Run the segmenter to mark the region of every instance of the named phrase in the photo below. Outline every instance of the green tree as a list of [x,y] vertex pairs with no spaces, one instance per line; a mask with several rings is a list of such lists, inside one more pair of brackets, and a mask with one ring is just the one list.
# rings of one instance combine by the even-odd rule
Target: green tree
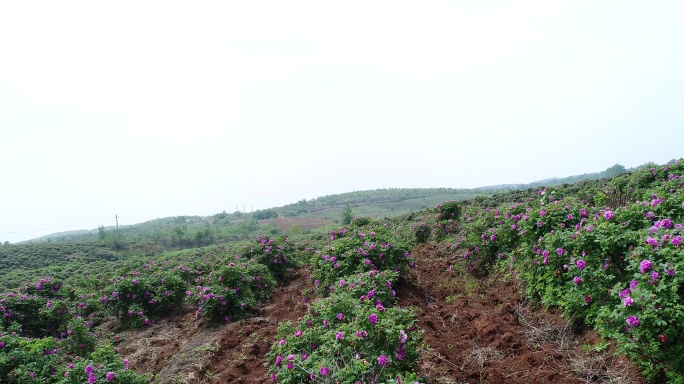
[[172,233],[172,239],[175,245],[182,245],[186,243],[187,237],[187,227],[184,225],[180,225],[182,226],[177,226],[173,228]]
[[351,223],[353,217],[351,208],[349,204],[347,202],[343,208],[341,213],[342,219],[342,223],[343,225],[347,225]]
[[196,246],[201,246],[209,244],[214,241],[214,236],[211,229],[207,224],[203,229],[197,230],[194,235],[194,241]]
[[103,225],[99,225],[98,228],[98,237],[100,241],[104,241],[106,237],[106,231],[104,226]]
[[619,164],[615,164],[615,165],[607,169],[605,172],[606,177],[613,177],[617,176],[626,172],[626,171],[625,167]]
[[258,220],[264,220],[268,219],[277,218],[278,214],[276,210],[272,209],[267,209],[265,210],[259,210],[254,213],[253,217]]

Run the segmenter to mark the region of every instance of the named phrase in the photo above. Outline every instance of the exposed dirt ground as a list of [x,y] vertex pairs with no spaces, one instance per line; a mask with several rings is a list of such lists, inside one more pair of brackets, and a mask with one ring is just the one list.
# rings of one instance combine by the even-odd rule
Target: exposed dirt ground
[[[515,278],[502,273],[479,279],[460,269],[462,256],[445,246],[425,245],[413,251],[418,267],[403,277],[398,291],[399,305],[412,307],[417,311],[420,327],[424,330],[423,339],[426,344],[418,372],[436,383],[578,383],[589,382],[642,383],[639,374],[623,359],[615,358],[607,351],[598,353],[600,339],[591,331],[572,331],[567,322],[555,314],[536,308],[521,298]],[[450,270],[449,265],[457,265]]]
[[[521,298],[514,277],[499,274],[479,279],[457,268],[448,268],[460,256],[447,246],[422,245],[412,252],[418,266],[399,281],[397,292],[400,306],[413,308],[418,316],[418,324],[424,330],[422,356],[417,372],[435,383],[575,383],[596,382],[619,383],[642,383],[640,376],[624,359],[612,357],[608,346],[591,332],[573,332],[564,320],[555,314],[536,308]],[[295,321],[307,311],[307,304],[302,302],[303,292],[312,290],[306,269],[301,269],[284,285],[274,291],[272,302],[257,313],[256,317],[229,324],[213,325],[202,319],[196,320],[192,311],[169,318],[142,330],[122,332],[117,347],[134,369],[155,375],[160,383],[267,383],[265,357],[276,336],[278,322]]]

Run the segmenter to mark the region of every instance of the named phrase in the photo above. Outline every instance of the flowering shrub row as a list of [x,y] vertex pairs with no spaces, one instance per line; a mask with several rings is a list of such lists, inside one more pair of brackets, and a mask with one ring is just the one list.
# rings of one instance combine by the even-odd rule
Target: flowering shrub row
[[268,267],[268,268],[276,279],[281,280],[286,277],[288,269],[292,268],[294,260],[295,247],[287,238],[283,236],[276,238],[265,236],[259,236],[255,243],[245,246],[243,250],[239,253],[240,257],[248,259],[254,259],[258,262]]
[[183,300],[186,289],[186,284],[180,276],[172,270],[167,270],[162,266],[147,263],[131,272],[123,273],[115,279],[110,279],[106,288],[102,290],[101,302],[119,319],[122,327],[131,328],[139,327],[150,322],[150,320],[158,320],[160,316],[179,304]]
[[424,222],[420,222],[422,223],[414,224],[413,228],[415,236],[415,242],[419,244],[427,242],[429,239],[432,231],[430,226]]
[[325,383],[348,382],[377,383],[400,379],[410,382],[416,378],[412,371],[418,359],[417,347],[420,339],[418,329],[415,325],[415,315],[408,310],[390,307],[393,301],[392,282],[397,278],[397,273],[371,271],[339,281],[335,290],[327,297],[314,301],[308,314],[299,320],[296,325],[289,323],[282,325],[279,329],[281,340],[274,345],[267,356],[273,363],[270,370],[272,380],[284,383]]
[[95,340],[88,323],[79,318],[70,323],[67,331],[58,337],[30,338],[23,335],[20,328],[16,324],[10,331],[0,331],[0,383],[49,383],[74,384],[102,382],[127,384],[148,383],[150,378],[128,370],[127,361],[121,359],[111,345],[103,345],[95,349]]
[[228,321],[245,316],[259,302],[265,300],[276,283],[276,277],[283,278],[295,259],[295,249],[285,238],[275,239],[260,236],[255,245],[249,245],[236,254],[222,246],[210,252],[199,254],[185,266],[150,261],[131,263],[113,275],[82,276],[74,277],[66,284],[46,278],[26,284],[15,291],[0,294],[0,382],[15,383],[33,382],[58,383],[110,382],[129,383],[147,382],[148,378],[128,370],[127,366],[111,348],[105,346],[95,349],[95,337],[91,329],[108,314],[117,316],[119,328],[138,327],[154,323],[162,316],[186,302],[196,307],[196,316],[207,315],[213,320]]
[[396,300],[394,285],[401,271],[414,264],[400,237],[392,234],[389,228],[369,222],[366,226],[355,225],[332,231],[328,247],[314,254],[311,260],[313,268],[311,277],[322,296],[311,304],[308,313],[295,324],[288,322],[279,327],[280,340],[273,345],[267,357],[272,364],[269,370],[272,381],[283,383],[365,383],[414,382],[417,376],[412,372],[417,362],[420,331],[415,323],[415,315],[409,310],[391,307]]
[[604,189],[571,193],[563,188],[539,190],[537,197],[492,208],[468,207],[464,213],[463,225],[455,246],[465,248],[466,262],[493,266],[497,260],[508,263],[518,270],[529,294],[546,304],[561,307],[567,316],[594,327],[605,337],[616,340],[620,350],[627,353],[644,368],[644,373],[653,380],[684,381],[684,329],[680,326],[684,321],[684,278],[680,269],[684,268],[684,246],[682,239],[684,228],[684,164],[680,162],[670,166],[653,167],[617,177]]
[[310,261],[312,268],[312,277],[315,281],[316,287],[319,291],[324,292],[332,287],[340,278],[362,272],[367,272],[373,270],[389,270],[400,272],[406,268],[414,265],[413,260],[408,252],[403,237],[393,234],[391,227],[371,224],[364,226],[352,226],[352,228],[342,228],[331,232],[331,240],[328,247],[324,251],[314,254]]
[[196,287],[186,292],[189,301],[197,307],[196,317],[202,314],[209,316],[212,320],[229,322],[243,317],[258,303],[266,299],[270,291],[276,283],[274,278],[265,265],[258,263],[254,260],[247,260],[243,262],[236,260],[220,267],[216,270],[195,279]]
[[461,212],[461,206],[455,201],[449,201],[438,205],[434,208],[438,216],[438,220],[451,220],[456,219],[460,216]]

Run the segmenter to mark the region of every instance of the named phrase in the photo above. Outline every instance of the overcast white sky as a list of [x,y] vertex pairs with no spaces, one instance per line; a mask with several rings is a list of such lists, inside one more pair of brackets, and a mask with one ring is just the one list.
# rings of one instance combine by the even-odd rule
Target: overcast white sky
[[330,194],[389,187],[467,187],[522,182],[601,171],[617,163],[630,167],[653,161],[660,163],[683,156],[684,90],[684,2],[680,1],[390,1],[223,1],[219,2],[85,1],[12,1],[0,5],[0,240],[19,241],[59,231],[113,225],[117,213],[120,225],[176,215],[208,215],[245,206],[257,210]]

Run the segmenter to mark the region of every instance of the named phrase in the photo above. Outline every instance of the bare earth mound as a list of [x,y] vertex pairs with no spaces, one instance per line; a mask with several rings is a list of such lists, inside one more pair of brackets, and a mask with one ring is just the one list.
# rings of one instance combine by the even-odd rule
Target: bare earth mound
[[564,320],[548,312],[534,309],[520,297],[515,279],[496,275],[481,279],[449,266],[453,264],[462,265],[462,254],[432,245],[424,245],[413,251],[418,267],[401,280],[398,292],[400,299],[399,305],[414,308],[418,315],[420,327],[425,331],[423,338],[426,345],[420,365],[420,374],[429,378],[436,383],[582,383],[587,382],[642,383],[639,375],[624,360],[613,358],[611,353],[593,353],[592,348],[599,339],[591,332],[573,334]]

